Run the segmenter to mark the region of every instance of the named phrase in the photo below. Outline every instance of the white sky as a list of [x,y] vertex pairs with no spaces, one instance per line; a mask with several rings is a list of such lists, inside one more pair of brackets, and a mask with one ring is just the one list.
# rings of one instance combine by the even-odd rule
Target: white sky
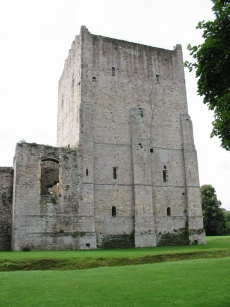
[[[177,44],[183,44],[184,60],[190,59],[186,47],[188,43],[195,44],[202,42],[201,32],[195,28],[199,20],[213,20],[212,5],[212,0],[67,0],[0,0],[0,166],[12,166],[12,162],[16,143],[21,140],[56,146],[56,129],[58,82],[72,42],[79,33],[81,25],[85,25],[91,33],[168,49],[172,49]],[[195,143],[198,154],[200,184],[212,184],[216,190],[218,199],[222,202],[222,206],[230,211],[230,197],[229,193],[230,183],[229,177],[230,165],[230,154],[220,147],[219,139],[210,139],[212,114],[202,102],[202,98],[196,95],[196,78],[185,69],[189,112],[193,122]]]

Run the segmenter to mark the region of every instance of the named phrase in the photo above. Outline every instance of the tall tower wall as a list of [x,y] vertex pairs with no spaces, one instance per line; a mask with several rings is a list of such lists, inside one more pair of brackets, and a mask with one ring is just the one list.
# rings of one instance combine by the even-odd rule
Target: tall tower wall
[[[78,69],[80,80],[74,79],[72,88],[77,88],[77,96],[73,96],[70,108],[68,104],[59,110],[59,118],[63,117],[62,110],[66,109],[65,118],[69,116],[79,129],[78,136],[74,136],[72,127],[68,122],[59,137],[59,145],[66,145],[63,135],[70,136],[72,146],[79,145],[79,163],[82,175],[81,188],[82,194],[91,197],[82,197],[82,208],[89,208],[89,221],[95,229],[98,247],[133,246],[151,246],[163,244],[186,244],[192,241],[204,242],[198,179],[191,183],[188,178],[189,171],[198,178],[196,151],[195,151],[191,124],[188,128],[184,123],[184,118],[188,116],[181,45],[177,45],[173,50],[166,50],[94,35],[82,26],[81,32],[72,46],[60,83],[60,88],[67,90],[66,96],[71,96],[72,90],[66,74],[77,67],[72,55],[80,53]],[[196,232],[196,238],[189,235],[189,226]]]

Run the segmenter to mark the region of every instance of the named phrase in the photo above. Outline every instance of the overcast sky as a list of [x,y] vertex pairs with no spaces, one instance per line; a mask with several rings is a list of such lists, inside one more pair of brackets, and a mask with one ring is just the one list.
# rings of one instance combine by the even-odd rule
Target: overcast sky
[[[22,140],[56,146],[56,134],[58,81],[74,37],[79,34],[81,24],[85,25],[91,33],[168,49],[172,49],[177,44],[183,44],[184,61],[190,59],[186,47],[188,43],[195,44],[202,42],[201,31],[194,29],[199,21],[213,19],[212,6],[212,0],[76,0],[0,0],[0,166],[12,166],[16,142]],[[219,140],[215,138],[210,139],[212,114],[202,102],[202,98],[197,95],[195,75],[185,70],[189,113],[193,122],[195,143],[198,154],[200,184],[212,184],[216,190],[218,199],[222,202],[222,207],[230,210],[230,196],[229,192],[230,184],[229,176],[230,168],[230,153],[221,148]]]

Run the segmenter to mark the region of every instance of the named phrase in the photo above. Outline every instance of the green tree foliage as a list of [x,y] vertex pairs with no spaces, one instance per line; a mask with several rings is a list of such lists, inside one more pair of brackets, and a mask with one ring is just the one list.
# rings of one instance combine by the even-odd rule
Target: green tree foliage
[[198,80],[197,84],[198,88],[198,94],[203,97],[203,102],[208,105],[209,109],[214,111],[213,129],[210,137],[216,136],[220,138],[221,142],[221,146],[227,150],[230,150],[230,0],[212,0],[214,5],[212,9],[214,13],[215,17],[214,21],[202,21],[198,23],[197,28],[203,30],[203,36],[204,40],[203,44],[196,46],[188,45],[188,49],[196,62],[191,63],[186,60],[185,65],[190,71],[195,69]]
[[206,233],[206,235],[221,235],[225,234],[225,216],[223,210],[219,207],[221,206],[221,202],[217,200],[216,192],[212,185],[205,185],[201,186],[201,194],[202,208],[204,220],[204,226]]
[[226,211],[225,209],[222,209],[225,217],[225,233],[226,235],[230,235],[230,211]]

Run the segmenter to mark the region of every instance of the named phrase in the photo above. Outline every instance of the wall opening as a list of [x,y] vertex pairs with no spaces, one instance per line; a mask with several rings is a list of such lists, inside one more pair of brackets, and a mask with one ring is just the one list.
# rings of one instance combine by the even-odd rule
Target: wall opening
[[116,217],[116,207],[114,206],[112,206],[112,216],[115,217]]
[[159,83],[160,83],[160,78],[159,74],[156,74],[156,82]]
[[167,216],[171,216],[171,208],[169,207],[167,207]]
[[115,76],[115,67],[112,67],[112,76]]
[[43,159],[41,163],[41,195],[50,195],[54,194],[55,195],[59,195],[59,163],[56,159],[48,158],[47,159]]
[[88,171],[88,167],[86,170],[86,175],[87,177],[89,172]]
[[163,182],[167,182],[167,171],[166,166],[164,166],[163,173]]
[[90,248],[90,243],[86,243],[86,247]]
[[151,148],[150,151],[150,153],[153,153],[153,148]]
[[141,108],[139,108],[140,112],[140,115],[143,119],[144,113],[142,108]]
[[117,167],[113,167],[113,179],[117,179],[118,168]]

